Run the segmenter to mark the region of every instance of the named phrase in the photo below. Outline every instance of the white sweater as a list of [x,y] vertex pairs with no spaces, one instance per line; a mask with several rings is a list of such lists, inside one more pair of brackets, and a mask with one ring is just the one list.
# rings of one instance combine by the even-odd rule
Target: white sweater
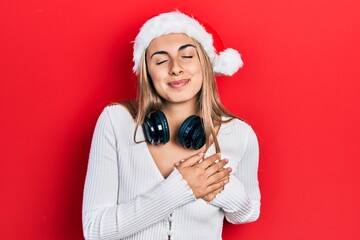
[[[165,179],[161,174],[152,158],[148,147],[145,142],[137,144],[133,141],[135,125],[134,121],[128,111],[121,104],[105,107],[97,122],[92,141],[84,191],[83,208],[83,230],[85,239],[94,239],[171,240],[221,240],[224,215],[230,223],[244,223],[254,221],[258,218],[260,211],[260,193],[257,180],[258,158],[259,151],[257,139],[251,127],[242,121],[237,119],[221,126],[218,135],[222,158],[229,159],[228,166],[233,168],[230,178],[223,191],[218,194],[213,201],[209,203],[201,199],[196,199],[191,189],[175,167],[172,173]],[[144,139],[142,128],[138,127],[137,140]],[[206,152],[207,157],[215,152],[214,144]]]

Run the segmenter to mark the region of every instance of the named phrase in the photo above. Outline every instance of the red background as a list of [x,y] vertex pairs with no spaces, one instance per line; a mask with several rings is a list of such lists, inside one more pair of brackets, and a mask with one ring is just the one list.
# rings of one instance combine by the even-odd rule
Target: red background
[[324,239],[329,240],[360,239],[359,223],[360,171],[360,107],[360,66],[360,2],[356,0],[331,1],[327,0],[285,0],[203,1],[128,1],[125,6],[123,1],[89,1],[2,0],[0,4],[0,99],[1,107],[0,130],[1,134],[0,187],[0,225],[1,239],[82,239],[81,214],[82,194],[92,133],[97,119],[103,107],[114,101],[124,100],[135,96],[135,77],[132,73],[132,41],[141,25],[146,19],[163,11],[178,9],[196,15],[217,30],[225,45],[240,50],[245,63],[244,68],[232,77],[217,79],[223,104],[251,124],[258,134],[261,150],[259,177],[262,194],[262,212],[258,222],[244,225],[225,224],[223,240],[234,239]]

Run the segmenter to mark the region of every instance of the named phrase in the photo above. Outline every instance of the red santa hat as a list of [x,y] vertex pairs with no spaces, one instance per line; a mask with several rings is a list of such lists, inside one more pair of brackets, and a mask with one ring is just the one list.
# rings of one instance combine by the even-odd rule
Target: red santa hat
[[[237,72],[240,67],[242,67],[243,63],[239,52],[231,48],[224,49],[221,42],[220,38],[213,29],[208,26],[206,28],[196,19],[178,11],[163,13],[150,19],[141,27],[140,31],[135,39],[134,44],[133,58],[134,64],[133,70],[138,76],[140,67],[140,63],[142,56],[152,40],[163,35],[174,33],[183,33],[199,42],[201,44],[213,65],[213,70],[216,75],[225,75],[230,76]],[[210,29],[213,33],[209,33]]]

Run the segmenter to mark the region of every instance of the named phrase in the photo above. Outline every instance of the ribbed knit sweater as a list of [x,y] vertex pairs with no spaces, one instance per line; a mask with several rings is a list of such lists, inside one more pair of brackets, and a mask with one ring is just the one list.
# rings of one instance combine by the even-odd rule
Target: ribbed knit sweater
[[[230,160],[226,166],[233,169],[228,182],[220,193],[210,203],[195,197],[191,189],[178,170],[174,168],[170,175],[165,179],[160,172],[155,163],[145,142],[141,143],[134,143],[135,122],[127,110],[122,105],[113,105],[105,108],[99,117],[93,134],[84,191],[83,208],[83,231],[86,239],[167,240],[217,240],[221,240],[224,216],[231,223],[243,223],[255,221],[258,217],[260,212],[260,194],[257,177],[259,149],[257,139],[251,127],[243,121],[236,119],[221,125],[218,135],[222,158]],[[212,144],[205,154],[209,156],[215,153],[215,148]],[[137,136],[143,137],[143,130],[139,126]]]

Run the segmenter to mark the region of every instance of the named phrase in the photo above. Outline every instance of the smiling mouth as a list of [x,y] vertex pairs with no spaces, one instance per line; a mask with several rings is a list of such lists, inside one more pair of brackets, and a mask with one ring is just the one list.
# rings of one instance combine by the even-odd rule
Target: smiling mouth
[[190,79],[184,79],[182,80],[169,82],[168,85],[173,88],[180,88],[184,86],[188,83],[189,83]]

